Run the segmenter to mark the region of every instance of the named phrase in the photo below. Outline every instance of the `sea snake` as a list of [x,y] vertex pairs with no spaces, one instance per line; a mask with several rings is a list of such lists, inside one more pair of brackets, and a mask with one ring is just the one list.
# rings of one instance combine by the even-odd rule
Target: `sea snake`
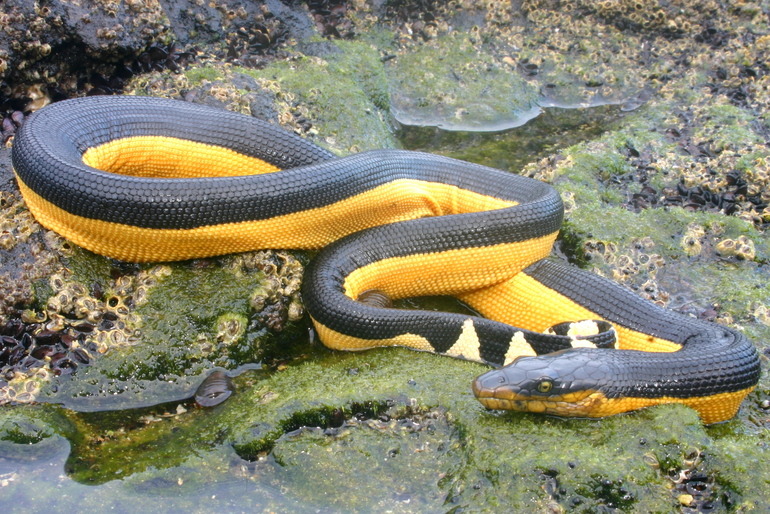
[[[95,253],[129,261],[172,261],[269,248],[321,250],[306,270],[302,290],[303,300],[320,339],[331,349],[350,350],[396,345],[502,366],[478,377],[473,384],[474,395],[487,407],[576,416],[604,416],[662,403],[683,403],[696,409],[706,424],[730,419],[759,380],[757,349],[738,331],[661,309],[604,278],[548,257],[564,214],[559,194],[549,185],[525,177],[432,154],[397,150],[377,150],[339,157],[298,136],[251,117],[175,100],[130,96],[81,98],[55,103],[31,115],[14,138],[12,158],[16,176],[27,205],[41,224]],[[427,295],[453,295],[474,308],[481,316],[391,308],[362,298],[372,295],[389,299]]]

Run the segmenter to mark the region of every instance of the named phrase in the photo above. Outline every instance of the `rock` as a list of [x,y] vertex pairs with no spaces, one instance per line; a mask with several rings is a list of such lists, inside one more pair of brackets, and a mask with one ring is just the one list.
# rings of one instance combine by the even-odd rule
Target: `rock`
[[[178,42],[180,47],[210,45],[212,53],[232,59],[247,59],[289,40],[301,41],[315,34],[314,25],[305,7],[294,7],[277,0],[254,2],[235,0],[212,3],[187,0],[128,0],[124,2],[105,0],[84,0],[80,2],[53,0],[42,5],[24,0],[7,0],[0,15],[0,78],[16,86],[9,96],[28,97],[27,85],[40,84],[47,86],[49,98],[61,91],[71,94],[83,81],[91,81],[94,73],[105,75],[107,81],[120,70],[121,63],[136,67],[132,61],[149,49],[156,48],[155,53],[168,51],[168,42]],[[155,62],[161,59],[151,53],[145,60]]]

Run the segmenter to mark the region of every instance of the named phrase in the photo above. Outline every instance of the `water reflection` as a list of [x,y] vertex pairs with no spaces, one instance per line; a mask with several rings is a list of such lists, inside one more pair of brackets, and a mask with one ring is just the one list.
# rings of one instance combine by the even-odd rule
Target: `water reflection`
[[612,129],[612,125],[623,118],[625,112],[620,105],[604,105],[598,107],[573,109],[569,108],[550,108],[543,110],[542,114],[523,126],[499,132],[464,132],[448,131],[433,127],[400,126],[398,132],[399,139],[404,148],[441,154],[505,170],[517,172],[526,164],[552,154],[558,149],[596,138],[604,132]]

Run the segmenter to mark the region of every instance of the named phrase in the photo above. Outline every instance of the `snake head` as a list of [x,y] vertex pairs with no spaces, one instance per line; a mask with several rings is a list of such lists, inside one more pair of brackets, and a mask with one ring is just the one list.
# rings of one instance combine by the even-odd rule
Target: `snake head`
[[487,408],[552,414],[562,416],[599,417],[609,414],[604,407],[607,399],[606,392],[616,372],[611,364],[603,363],[596,359],[596,350],[580,349],[569,349],[550,354],[534,357],[520,357],[505,367],[490,371],[476,378],[473,384],[473,391],[478,400]]

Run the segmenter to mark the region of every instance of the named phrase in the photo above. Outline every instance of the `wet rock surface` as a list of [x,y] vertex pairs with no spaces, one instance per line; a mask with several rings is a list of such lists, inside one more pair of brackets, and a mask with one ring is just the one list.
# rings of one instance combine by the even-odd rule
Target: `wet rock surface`
[[[362,1],[252,2],[26,2],[7,0],[0,15],[0,109],[3,145],[0,158],[0,496],[18,506],[30,506],[55,495],[62,508],[156,507],[161,496],[169,509],[262,507],[266,510],[390,510],[395,512],[518,509],[558,512],[732,511],[769,508],[761,485],[768,477],[770,296],[767,271],[768,171],[770,135],[767,56],[770,7],[762,3],[525,1],[516,9],[507,2]],[[397,146],[438,152],[522,173],[553,183],[561,192],[568,213],[556,255],[608,276],[657,304],[745,331],[763,355],[763,378],[734,421],[704,428],[691,410],[670,405],[597,422],[487,412],[471,397],[470,382],[484,367],[397,349],[341,355],[327,350],[309,338],[298,289],[307,256],[272,250],[182,263],[139,265],[111,261],[81,250],[40,227],[27,210],[15,185],[8,156],[14,133],[31,111],[68,96],[121,93],[175,97],[267,119],[341,154]],[[521,128],[488,134],[482,131],[516,125],[538,115]],[[400,127],[398,121],[418,122],[432,127]],[[435,126],[475,131],[446,132]]]

